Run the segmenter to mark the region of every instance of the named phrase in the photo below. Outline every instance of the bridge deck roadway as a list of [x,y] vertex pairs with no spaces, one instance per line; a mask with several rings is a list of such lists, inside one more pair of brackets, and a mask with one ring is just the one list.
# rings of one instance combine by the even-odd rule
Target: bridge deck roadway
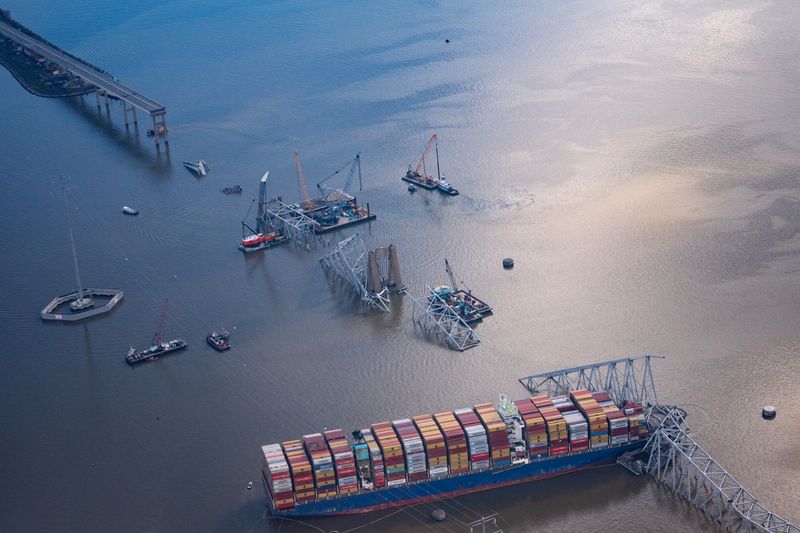
[[110,96],[115,96],[143,110],[152,115],[164,114],[166,111],[163,105],[145,96],[140,94],[103,73],[24,33],[3,22],[0,22],[0,34],[11,39],[26,48],[59,65],[76,76],[104,91]]

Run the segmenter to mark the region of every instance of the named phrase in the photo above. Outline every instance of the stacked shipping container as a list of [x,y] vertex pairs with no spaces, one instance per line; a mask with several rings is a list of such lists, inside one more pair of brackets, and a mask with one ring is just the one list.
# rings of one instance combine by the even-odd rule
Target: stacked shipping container
[[276,510],[282,510],[294,507],[295,503],[294,498],[294,493],[290,470],[282,449],[279,444],[263,445],[262,450],[264,461],[263,469],[267,485],[269,491]]
[[325,499],[335,497],[337,493],[333,459],[327,447],[324,437],[318,433],[303,436],[303,444],[308,455],[311,459],[312,468],[317,492],[318,499]]
[[469,471],[469,456],[466,435],[458,422],[452,412],[442,412],[434,414],[434,418],[443,435],[444,435],[447,449],[449,467],[451,475],[462,474]]
[[410,419],[404,419],[393,421],[392,424],[400,439],[404,453],[406,465],[406,471],[409,482],[419,481],[427,479],[427,464],[423,442],[416,428]]
[[402,485],[406,483],[405,463],[404,463],[402,446],[394,430],[389,422],[382,422],[371,425],[372,431],[382,451],[386,473],[387,485],[392,486]]
[[382,452],[370,429],[361,430],[362,437],[368,448],[369,452],[371,475],[371,479],[375,488],[383,488],[386,484],[386,475]]
[[467,437],[467,441],[469,453],[470,469],[474,471],[487,469],[491,466],[490,459],[488,442],[486,432],[478,417],[470,407],[457,410],[453,412],[460,423]]
[[311,464],[300,440],[285,441],[282,446],[288,461],[291,472],[294,485],[295,495],[297,503],[302,503],[316,500],[316,494]]
[[553,404],[552,400],[547,395],[541,395],[530,398],[531,400],[545,421],[549,443],[549,456],[558,456],[567,454],[569,451],[568,432],[566,422],[561,414]]
[[589,425],[589,432],[591,449],[598,449],[608,447],[608,422],[603,408],[599,406],[591,393],[585,389],[572,391],[570,395],[588,421]]
[[358,488],[355,460],[352,446],[348,441],[345,434],[341,429],[325,431],[324,436],[333,459],[339,495],[345,495],[357,492]]
[[648,437],[648,430],[644,420],[644,414],[641,406],[630,401],[629,403],[625,404],[622,409],[628,420],[629,428],[629,441],[635,441]]
[[511,463],[509,438],[508,433],[508,427],[499,414],[496,408],[490,403],[475,405],[474,408],[487,432],[492,465],[501,466],[507,465]]
[[413,417],[413,421],[419,431],[425,447],[428,465],[428,474],[431,479],[443,476],[448,474],[447,450],[444,437],[436,423],[431,415],[422,415]]
[[527,447],[527,453],[529,458],[533,459],[547,457],[548,453],[548,439],[547,430],[544,419],[539,412],[530,399],[526,398],[514,402],[524,422],[524,436]]
[[464,409],[375,424],[355,435],[357,444],[351,444],[341,429],[307,435],[298,440],[263,446],[264,476],[274,510],[288,510],[298,504],[357,493],[361,489],[380,488],[482,470],[510,465],[513,440],[517,458],[527,457],[533,460],[611,446],[620,446],[647,436],[642,407],[631,402],[619,409],[607,393],[591,393],[587,390],[575,390],[567,397],[537,396],[511,402],[502,399],[503,417],[492,404],[487,403]]
[[607,418],[609,429],[609,442],[611,446],[621,445],[629,442],[628,431],[628,422],[627,418],[622,411],[621,412],[611,399],[603,401],[598,401],[598,405],[602,408]]

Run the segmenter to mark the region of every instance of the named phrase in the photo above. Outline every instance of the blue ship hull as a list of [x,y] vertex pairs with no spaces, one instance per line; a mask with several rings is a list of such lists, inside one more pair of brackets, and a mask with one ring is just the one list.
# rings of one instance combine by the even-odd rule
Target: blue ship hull
[[647,440],[641,440],[627,445],[533,461],[527,464],[522,464],[432,480],[362,492],[347,496],[300,504],[294,508],[286,511],[275,511],[268,497],[268,504],[272,513],[279,516],[304,517],[360,513],[452,497],[460,495],[554,476],[590,467],[598,464],[612,462],[621,454],[642,448]]

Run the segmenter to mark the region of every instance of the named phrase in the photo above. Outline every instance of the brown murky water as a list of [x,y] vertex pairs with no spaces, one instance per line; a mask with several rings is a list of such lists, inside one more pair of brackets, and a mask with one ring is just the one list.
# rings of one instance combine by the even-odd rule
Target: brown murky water
[[[800,179],[798,5],[790,2],[560,2],[556,4],[492,3],[472,8],[457,2],[367,5],[352,3],[101,2],[31,4],[14,0],[5,5],[25,24],[167,105],[172,147],[157,155],[143,130],[124,132],[119,107],[97,114],[93,99],[50,100],[31,97],[4,71],[0,72],[0,258],[0,331],[5,345],[0,363],[0,529],[7,531],[215,531],[410,530],[459,531],[480,515],[498,511],[503,531],[698,531],[714,524],[651,481],[611,467],[439,503],[451,518],[440,525],[428,521],[431,505],[385,515],[281,523],[264,517],[264,496],[258,480],[260,445],[331,427],[356,428],[378,421],[494,400],[500,392],[522,397],[519,376],[629,354],[666,354],[655,370],[661,400],[686,406],[696,439],[774,512],[800,522],[800,399]],[[240,224],[265,169],[271,170],[271,193],[298,199],[291,154],[299,148],[312,186],[361,149],[367,200],[379,219],[358,229],[369,247],[395,242],[412,294],[444,279],[445,256],[469,287],[496,307],[495,315],[477,328],[484,344],[463,354],[447,350],[413,333],[410,298],[399,299],[390,315],[366,315],[329,287],[317,261],[325,252],[288,246],[246,258],[235,248]],[[122,287],[126,300],[112,315],[81,325],[42,324],[37,312],[52,296],[72,289],[73,279],[58,173],[66,174],[84,281],[89,285]],[[433,131],[439,133],[442,170],[463,195],[450,199],[421,191],[410,197],[399,178]],[[189,340],[190,350],[136,369],[123,363],[127,347],[149,343],[164,297],[171,299],[166,331]],[[234,350],[220,355],[203,344],[205,333],[221,324],[233,332]],[[181,160],[208,159],[212,173],[200,180],[185,172]],[[779,417],[768,423],[758,416],[763,404],[776,404]],[[219,188],[238,183],[246,189],[241,197],[223,195]],[[119,213],[126,203],[141,210],[135,219]],[[500,267],[505,255],[517,260],[511,272]]]

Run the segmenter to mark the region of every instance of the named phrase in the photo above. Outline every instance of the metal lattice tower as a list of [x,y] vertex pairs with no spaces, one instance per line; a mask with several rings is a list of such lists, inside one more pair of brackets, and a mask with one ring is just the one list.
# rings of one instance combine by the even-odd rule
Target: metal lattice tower
[[316,234],[317,222],[305,214],[302,210],[299,205],[288,205],[278,198],[269,201],[266,207],[266,215],[269,227],[282,228],[285,234],[297,244],[309,250],[320,242],[320,237]]
[[352,288],[360,297],[361,301],[371,307],[384,312],[389,312],[389,289],[381,283],[380,275],[377,271],[377,262],[374,260],[375,270],[371,270],[372,260],[374,252],[368,253],[361,237],[357,233],[334,245],[331,251],[324,257],[320,261],[324,270],[333,277],[334,281],[339,280]]
[[519,379],[520,383],[532,393],[546,393],[550,395],[568,394],[570,390],[587,389],[593,392],[606,391],[618,402],[634,402],[643,406],[656,405],[658,402],[652,373],[651,359],[664,359],[664,356],[644,355],[613,360],[529,376]]
[[693,504],[727,530],[749,532],[800,533],[800,528],[770,512],[688,435],[689,429],[685,422],[685,411],[674,406],[654,406],[648,414],[648,423],[652,429],[652,435],[644,449],[650,453],[645,470],[661,483]]
[[413,298],[414,306],[414,312],[412,318],[415,324],[419,326],[426,335],[433,335],[442,340],[449,346],[459,351],[463,351],[479,345],[480,339],[473,329],[434,291],[430,287],[426,287],[428,294],[420,298]]

